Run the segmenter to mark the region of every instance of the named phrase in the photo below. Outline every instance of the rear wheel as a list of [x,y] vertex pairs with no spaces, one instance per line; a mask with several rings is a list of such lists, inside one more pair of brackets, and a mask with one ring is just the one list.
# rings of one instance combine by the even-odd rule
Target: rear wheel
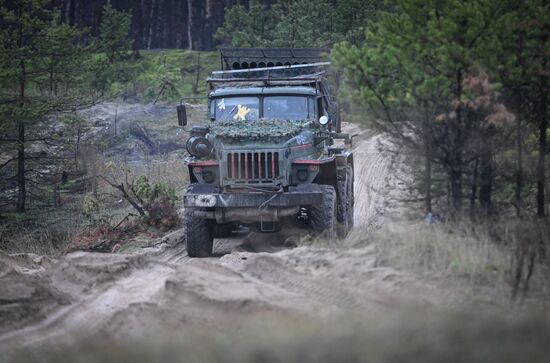
[[193,214],[193,209],[185,211],[186,238],[187,252],[190,257],[208,257],[212,255],[213,249],[213,222],[207,219],[195,217]]
[[309,223],[315,236],[332,239],[336,237],[337,212],[336,197],[336,193],[333,186],[321,185],[323,196],[322,202],[318,205],[314,205],[309,208]]

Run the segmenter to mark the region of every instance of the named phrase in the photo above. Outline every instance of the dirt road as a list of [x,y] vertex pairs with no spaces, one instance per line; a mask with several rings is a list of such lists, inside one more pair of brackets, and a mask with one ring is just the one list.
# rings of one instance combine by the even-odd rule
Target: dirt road
[[[0,300],[0,350],[24,346],[34,346],[53,342],[73,342],[97,333],[115,337],[139,335],[158,330],[175,331],[190,326],[219,328],[224,321],[231,326],[238,326],[244,317],[260,316],[264,319],[293,319],[303,317],[333,316],[345,312],[372,315],[403,308],[418,309],[437,306],[448,306],[452,300],[408,275],[389,268],[378,266],[375,252],[371,246],[360,248],[334,248],[302,247],[288,249],[269,240],[270,235],[251,235],[247,237],[216,241],[216,257],[205,259],[189,259],[181,242],[183,231],[176,231],[165,237],[156,247],[143,249],[140,254],[128,255],[118,254],[72,253],[55,262],[36,256],[14,256],[0,255],[0,285],[2,289]],[[348,131],[359,134],[355,144],[356,231],[348,238],[356,242],[382,223],[385,207],[384,197],[391,185],[391,160],[378,150],[379,136],[368,137],[361,131],[348,126]]]

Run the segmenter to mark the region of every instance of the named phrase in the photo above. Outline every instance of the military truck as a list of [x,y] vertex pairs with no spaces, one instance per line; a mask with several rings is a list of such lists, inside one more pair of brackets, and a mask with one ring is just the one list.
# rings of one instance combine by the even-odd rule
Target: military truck
[[[354,170],[350,136],[342,133],[337,101],[331,91],[330,63],[325,61],[328,49],[306,49],[222,48],[220,52],[221,70],[213,72],[207,80],[208,90],[208,121],[203,125],[192,126],[186,148],[190,156],[186,161],[191,181],[184,196],[187,254],[192,257],[206,257],[212,254],[214,238],[228,236],[242,226],[266,233],[279,231],[290,223],[308,229],[310,233],[327,238],[344,238],[353,226],[353,213],[354,201],[353,188]],[[183,128],[187,125],[186,104],[182,101],[177,108],[178,122]]]

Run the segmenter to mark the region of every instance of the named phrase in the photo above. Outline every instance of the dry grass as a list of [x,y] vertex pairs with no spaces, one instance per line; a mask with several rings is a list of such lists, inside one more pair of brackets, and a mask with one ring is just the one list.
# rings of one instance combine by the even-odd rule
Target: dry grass
[[65,208],[55,209],[51,208],[41,209],[37,208],[22,216],[21,214],[5,215],[5,220],[2,221],[0,236],[0,249],[8,253],[18,253],[25,252],[51,256],[56,256],[71,240],[81,229],[84,223],[84,219],[80,212],[79,205],[72,205]]
[[388,227],[376,234],[373,240],[380,254],[381,261],[385,261],[409,269],[415,270],[425,274],[436,273],[443,277],[458,276],[466,279],[474,284],[491,282],[493,285],[504,286],[509,276],[510,258],[512,251],[492,243],[486,238],[464,231],[453,230],[440,226],[413,225],[405,227],[401,226]]
[[[522,221],[507,221],[498,223],[476,226],[468,223],[456,224],[427,225],[423,224],[410,225],[398,224],[388,225],[367,239],[355,237],[355,241],[347,241],[347,244],[355,244],[374,243],[379,254],[379,263],[393,266],[443,280],[453,280],[460,283],[464,286],[473,288],[486,287],[497,290],[505,294],[521,289],[526,295],[535,294],[545,298],[550,297],[550,266],[548,253],[544,256],[540,255],[539,247],[544,248],[548,251],[550,234],[546,235],[546,229],[537,223]],[[533,264],[530,274],[529,257],[533,257]],[[523,262],[519,262],[523,253]],[[529,252],[534,251],[536,256]]]

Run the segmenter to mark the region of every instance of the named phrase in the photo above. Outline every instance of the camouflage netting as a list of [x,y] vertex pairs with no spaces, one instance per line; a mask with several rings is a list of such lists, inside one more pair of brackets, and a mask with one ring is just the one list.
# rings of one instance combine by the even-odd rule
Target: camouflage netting
[[229,121],[221,122],[219,121],[210,123],[210,134],[218,138],[226,140],[262,140],[284,138],[288,138],[297,135],[305,128],[311,127],[316,124],[311,120],[303,121],[272,120],[258,120],[254,121]]

